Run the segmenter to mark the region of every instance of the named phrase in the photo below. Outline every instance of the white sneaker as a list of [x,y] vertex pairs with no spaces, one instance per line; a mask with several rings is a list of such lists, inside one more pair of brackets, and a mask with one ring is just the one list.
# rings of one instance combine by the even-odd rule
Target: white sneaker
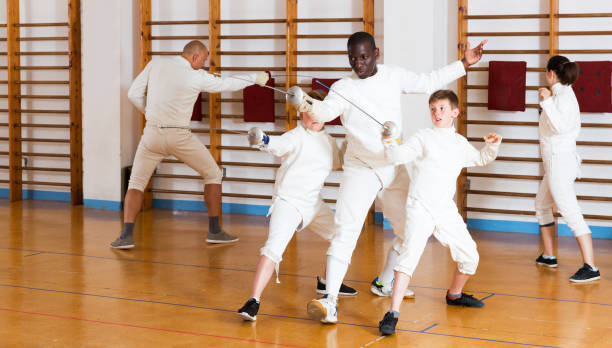
[[307,311],[310,318],[321,321],[323,323],[328,323],[333,324],[337,323],[337,307],[335,303],[325,295],[323,298],[315,300],[310,301],[307,306]]
[[[377,276],[372,282],[371,284],[371,288],[370,289],[373,294],[383,297],[390,297],[392,294],[392,286],[390,285],[384,285],[380,282],[379,281]],[[415,298],[415,294],[412,290],[408,289],[406,289],[406,291],[404,295],[404,298]]]

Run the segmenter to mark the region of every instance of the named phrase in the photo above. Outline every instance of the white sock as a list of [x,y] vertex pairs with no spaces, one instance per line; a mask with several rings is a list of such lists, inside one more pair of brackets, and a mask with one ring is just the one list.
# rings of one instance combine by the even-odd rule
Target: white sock
[[348,264],[332,256],[328,255],[327,257],[326,286],[326,292],[329,297],[337,298],[342,281],[346,273],[348,268]]
[[549,255],[542,254],[542,257],[545,259],[556,259],[556,256],[552,255],[549,256]]
[[396,265],[399,254],[392,246],[387,254],[386,261],[382,271],[378,278],[379,282],[385,285],[390,285],[394,278],[394,268]]

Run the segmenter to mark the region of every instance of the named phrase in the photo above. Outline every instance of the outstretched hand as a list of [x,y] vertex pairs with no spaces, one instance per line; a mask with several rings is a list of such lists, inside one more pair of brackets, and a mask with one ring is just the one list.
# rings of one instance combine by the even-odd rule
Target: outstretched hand
[[482,40],[479,45],[473,48],[470,48],[469,40],[466,44],[466,49],[462,61],[466,69],[471,65],[475,64],[477,62],[482,58],[483,52],[483,47],[489,40]]
[[489,133],[488,135],[483,137],[484,141],[487,143],[497,143],[501,141],[501,136],[495,133]]

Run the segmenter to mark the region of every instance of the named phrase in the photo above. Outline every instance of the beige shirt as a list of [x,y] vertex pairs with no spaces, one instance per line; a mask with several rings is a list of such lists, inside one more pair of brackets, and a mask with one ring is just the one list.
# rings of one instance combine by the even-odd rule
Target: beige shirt
[[153,125],[178,126],[183,127],[189,126],[194,104],[200,92],[226,92],[240,90],[256,82],[256,74],[235,75],[237,78],[215,76],[203,70],[194,70],[186,59],[181,56],[176,57],[161,57],[153,59],[134,80],[128,92],[128,98],[140,111],[144,113],[148,124]]

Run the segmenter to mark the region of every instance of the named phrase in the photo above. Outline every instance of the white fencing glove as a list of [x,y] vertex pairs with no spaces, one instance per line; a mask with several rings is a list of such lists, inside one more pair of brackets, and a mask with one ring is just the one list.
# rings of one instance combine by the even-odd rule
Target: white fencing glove
[[305,112],[309,113],[314,116],[313,110],[316,103],[320,103],[320,101],[314,99],[307,94],[298,86],[293,86],[286,92],[288,93],[286,97],[287,101],[299,112]]
[[383,124],[382,139],[383,145],[386,147],[392,147],[397,146],[401,144],[401,140],[399,139],[400,135],[400,131],[395,123],[391,121],[387,121]]
[[265,86],[267,83],[269,79],[269,74],[265,72],[258,72],[256,77],[256,81],[254,82],[260,86]]
[[251,147],[255,147],[258,148],[269,143],[269,136],[264,133],[261,129],[257,127],[254,127],[249,130],[248,135],[248,140]]

